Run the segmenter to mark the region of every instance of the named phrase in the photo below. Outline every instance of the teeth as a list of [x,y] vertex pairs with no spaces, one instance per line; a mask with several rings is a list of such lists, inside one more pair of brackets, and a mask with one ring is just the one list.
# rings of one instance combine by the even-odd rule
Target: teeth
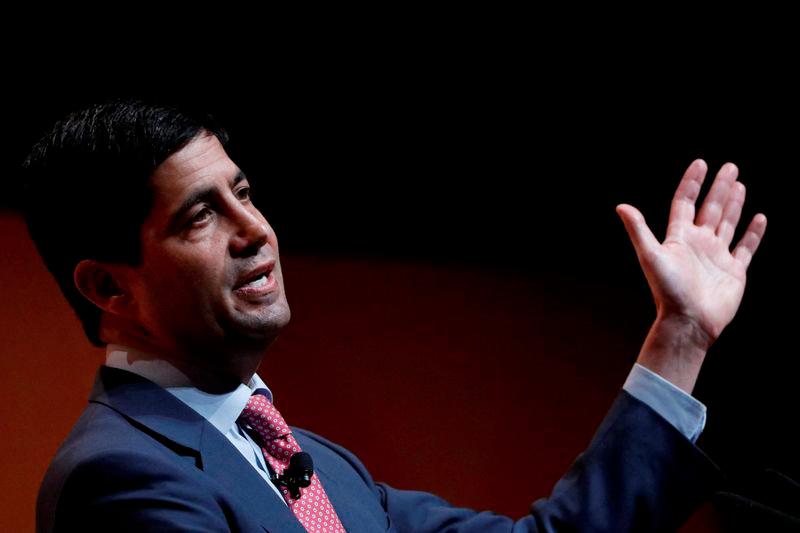
[[261,276],[250,282],[243,286],[258,287],[265,285],[267,283],[267,279],[266,275],[262,274]]

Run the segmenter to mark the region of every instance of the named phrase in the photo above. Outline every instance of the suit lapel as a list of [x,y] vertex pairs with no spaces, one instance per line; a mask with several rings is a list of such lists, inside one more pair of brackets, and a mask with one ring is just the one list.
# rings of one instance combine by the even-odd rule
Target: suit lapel
[[315,460],[314,469],[317,476],[342,523],[348,533],[373,533],[377,531],[384,532],[386,528],[376,524],[374,516],[369,514],[364,503],[353,489],[339,481],[348,477],[341,472],[336,472],[341,467],[337,464],[322,460],[326,454],[319,448],[320,444],[299,432],[292,432],[303,450],[309,452]]
[[305,531],[292,512],[265,483],[248,462],[225,437],[199,414],[159,386],[131,372],[101,366],[89,401],[105,404],[161,438],[171,442],[179,454],[193,453],[200,458],[200,468],[224,487],[228,493],[240,500],[252,519],[256,520],[268,531],[301,533]]
[[386,530],[384,529],[369,527],[368,524],[374,525],[374,518],[364,511],[363,502],[355,501],[351,491],[348,491],[347,487],[338,482],[335,475],[331,475],[324,466],[315,467],[315,472],[343,525],[348,533],[373,533]]
[[254,470],[251,466],[223,435],[208,423],[208,430],[202,434],[201,451],[203,463],[202,469],[227,489],[239,496],[245,503],[248,510],[253,512],[263,527],[270,531],[305,533],[305,530],[286,504],[282,502],[274,492]]

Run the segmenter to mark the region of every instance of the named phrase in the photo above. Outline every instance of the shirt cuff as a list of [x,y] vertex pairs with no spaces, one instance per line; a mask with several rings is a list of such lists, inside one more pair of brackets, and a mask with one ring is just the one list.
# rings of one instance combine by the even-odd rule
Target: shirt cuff
[[704,429],[706,421],[706,406],[690,395],[656,373],[639,364],[635,363],[623,387],[625,391],[649,406],[676,428],[688,439],[694,444]]

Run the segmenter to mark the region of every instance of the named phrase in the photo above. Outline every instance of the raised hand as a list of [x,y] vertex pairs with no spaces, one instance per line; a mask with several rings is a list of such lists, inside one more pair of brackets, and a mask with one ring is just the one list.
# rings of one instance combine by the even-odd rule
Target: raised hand
[[[695,205],[707,172],[707,164],[697,159],[687,169],[673,197],[666,237],[660,244],[636,208],[626,204],[617,205],[617,212],[624,223],[652,292],[657,309],[657,324],[671,324],[675,335],[685,335],[683,339],[660,339],[663,344],[684,345],[691,343],[691,351],[704,353],[735,315],[742,298],[746,281],[746,270],[764,235],[767,221],[762,213],[755,215],[732,252],[730,248],[745,198],[745,186],[737,180],[738,168],[727,162],[719,171],[699,211],[695,214]],[[668,353],[660,353],[659,358],[667,357]],[[662,327],[659,334],[664,334],[667,329]]]

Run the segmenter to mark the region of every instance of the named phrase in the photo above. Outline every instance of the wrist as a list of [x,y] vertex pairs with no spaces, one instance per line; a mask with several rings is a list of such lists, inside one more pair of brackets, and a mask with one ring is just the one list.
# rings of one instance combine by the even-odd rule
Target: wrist
[[705,354],[716,339],[700,325],[698,321],[685,315],[670,313],[658,313],[656,319],[651,327],[650,334],[665,342],[679,346],[686,356],[701,352]]
[[698,376],[708,348],[711,343],[711,338],[691,319],[680,316],[658,316],[649,332],[637,359],[638,363],[659,375],[691,395]]

